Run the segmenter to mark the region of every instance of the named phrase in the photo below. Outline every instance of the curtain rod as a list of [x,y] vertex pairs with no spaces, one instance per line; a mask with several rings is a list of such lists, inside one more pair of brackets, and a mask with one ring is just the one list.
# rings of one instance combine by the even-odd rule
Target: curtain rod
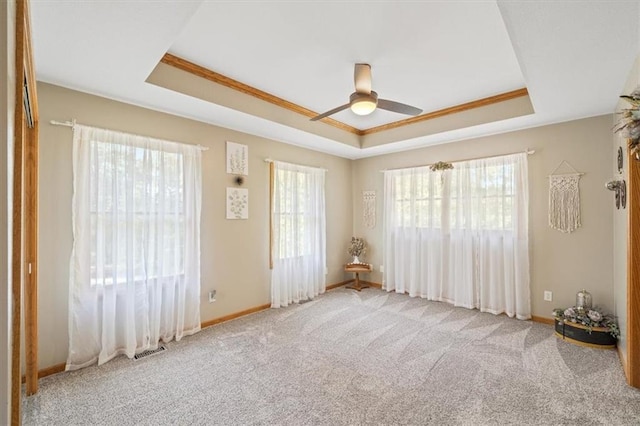
[[[450,162],[453,163],[476,160],[483,159],[487,159],[500,157],[510,155],[521,153],[522,151],[517,152],[483,157],[478,157],[462,159],[457,160]],[[390,169],[384,169],[378,171],[381,172],[396,170],[400,170],[410,168],[427,167],[433,164],[434,163],[430,164],[405,167]],[[529,150],[523,151],[528,155],[532,155],[537,151],[533,150]]]
[[63,121],[65,122],[54,120],[50,120],[50,124],[59,126],[72,127],[76,124],[76,120],[74,119],[71,121]]
[[[75,119],[70,120],[72,121],[64,121],[50,120],[50,124],[54,125],[59,126],[69,127],[72,128],[77,124]],[[210,149],[207,147],[197,144],[199,145],[195,145],[202,151],[206,151]],[[133,134],[135,136],[148,137],[150,136],[137,135]],[[105,129],[100,129],[103,130],[113,131],[115,130]],[[116,131],[114,132],[123,133],[127,133],[125,132]],[[178,142],[168,141],[169,142],[177,143]]]
[[[309,166],[303,165],[301,166],[315,168],[327,172],[328,170],[329,169],[313,166]],[[272,163],[276,161],[278,161],[270,158],[266,158],[265,157],[264,162],[268,163]],[[299,164],[290,163],[286,163],[289,164],[297,165]]]

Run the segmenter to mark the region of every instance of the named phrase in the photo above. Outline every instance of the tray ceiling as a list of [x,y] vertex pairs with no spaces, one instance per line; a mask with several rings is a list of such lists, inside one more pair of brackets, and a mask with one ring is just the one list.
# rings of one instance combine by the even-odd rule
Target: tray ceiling
[[[221,2],[177,1],[79,2],[32,0],[33,32],[37,76],[38,80],[350,158],[357,158],[614,112],[619,93],[638,51],[638,3],[622,1],[524,2],[501,1],[453,2],[416,1],[406,2],[281,2],[277,1]],[[211,97],[197,96],[146,82],[167,52],[318,113],[345,103],[353,89],[353,64],[361,61],[372,65],[373,87],[382,97],[417,106],[427,113],[527,87],[532,111],[484,120],[455,120],[447,126],[431,126],[431,131],[416,127],[410,132],[395,132],[396,136],[348,144],[321,122],[311,127],[271,112],[260,114]],[[402,115],[380,110],[362,118],[346,110],[332,117],[356,129],[366,129],[404,119]]]

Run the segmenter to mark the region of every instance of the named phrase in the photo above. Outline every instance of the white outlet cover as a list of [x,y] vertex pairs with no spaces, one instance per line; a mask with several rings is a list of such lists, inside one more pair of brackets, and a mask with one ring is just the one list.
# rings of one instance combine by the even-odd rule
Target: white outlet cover
[[382,264],[380,267],[380,272],[383,273],[384,271],[384,267]]
[[550,291],[544,291],[544,300],[547,301],[552,301],[552,292]]

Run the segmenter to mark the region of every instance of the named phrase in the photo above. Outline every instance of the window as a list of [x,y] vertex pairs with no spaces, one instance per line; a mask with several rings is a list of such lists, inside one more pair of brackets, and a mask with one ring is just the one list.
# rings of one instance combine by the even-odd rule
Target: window
[[450,208],[448,212],[451,229],[460,229],[495,230],[506,231],[513,230],[515,209],[514,201],[515,191],[515,175],[518,164],[512,161],[506,161],[479,165],[474,162],[465,162],[458,165],[459,171],[451,173],[449,189]]
[[528,319],[530,315],[528,241],[528,191],[526,153],[457,163],[451,170],[433,172],[427,167],[385,171],[383,254],[385,269],[383,288],[466,307]]
[[442,196],[443,188],[438,176],[427,168],[417,168],[408,173],[397,173],[394,177],[395,208],[397,213],[395,226],[401,227],[405,226],[414,225],[423,228],[440,228],[442,225]]
[[121,353],[131,357],[140,352],[157,347],[159,341],[179,340],[200,330],[200,220],[201,198],[201,153],[199,147],[84,126],[74,126],[73,154],[74,184],[73,205],[73,246],[70,275],[70,342],[67,369],[75,369],[96,363],[101,364]]
[[[91,222],[91,284],[110,285],[114,283],[124,284],[132,277],[135,282],[160,278],[169,274],[169,270],[184,271],[185,222],[184,203],[184,159],[182,153],[161,151],[95,140],[92,146],[90,168],[92,188],[89,194]],[[161,259],[171,259],[171,266],[166,265]]]
[[309,234],[306,229],[311,218],[311,209],[309,203],[309,188],[307,187],[308,173],[302,171],[278,169],[276,173],[275,182],[277,186],[275,191],[279,194],[288,193],[292,196],[278,196],[276,206],[274,204],[273,215],[278,217],[274,222],[279,224],[278,235],[280,236],[276,252],[279,259],[290,258],[299,256],[310,255],[311,247],[309,239]]
[[271,225],[272,307],[280,307],[314,297],[325,291],[326,239],[326,229],[324,184],[325,170],[280,162],[273,162],[270,167],[271,185]]
[[477,168],[470,167],[462,163],[456,166],[461,168],[454,172],[432,171],[426,167],[398,171],[391,176],[394,196],[395,221],[394,226],[399,227],[411,226],[420,228],[441,229],[445,226],[451,229],[477,229],[510,230],[513,226],[514,202],[514,163],[507,163]]

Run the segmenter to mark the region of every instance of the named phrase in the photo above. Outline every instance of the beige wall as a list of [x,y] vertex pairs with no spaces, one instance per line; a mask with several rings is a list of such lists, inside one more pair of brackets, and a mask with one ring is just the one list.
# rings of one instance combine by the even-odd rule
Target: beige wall
[[[550,318],[553,307],[574,306],[576,292],[585,287],[593,294],[595,302],[609,311],[613,311],[612,264],[612,194],[604,188],[604,182],[611,177],[611,116],[607,115],[510,133],[358,160],[354,162],[353,192],[354,196],[354,232],[367,240],[370,246],[367,260],[374,265],[375,271],[364,278],[381,284],[382,278],[379,268],[382,263],[381,245],[382,235],[383,175],[380,170],[430,164],[441,160],[452,161],[523,151],[528,148],[537,152],[529,157],[531,287],[532,315]],[[547,176],[565,159],[584,174],[580,182],[582,217],[582,228],[570,234],[564,234],[547,227],[548,180]],[[375,190],[377,195],[377,226],[372,230],[365,229],[362,224],[362,190]],[[553,291],[553,302],[543,302],[543,290]]]
[[[202,287],[201,320],[205,321],[270,303],[270,271],[268,267],[268,164],[263,161],[267,158],[326,168],[327,250],[327,284],[343,281],[345,277],[342,266],[347,259],[346,246],[352,232],[351,161],[337,157],[198,122],[129,105],[39,82],[38,89],[40,108],[40,192],[39,303],[40,369],[65,362],[68,348],[68,267],[72,244],[71,218],[72,168],[71,158],[72,134],[69,128],[50,125],[49,121],[75,118],[79,123],[210,147],[203,154],[203,190],[201,228]],[[249,145],[249,175],[244,186],[249,189],[249,220],[226,220],[225,192],[234,177],[225,173],[226,140]],[[209,305],[206,295],[210,289],[217,289],[217,301]]]
[[[268,303],[270,276],[268,266],[268,170],[264,157],[327,168],[327,224],[328,284],[346,279],[341,267],[346,259],[345,248],[352,231],[366,238],[370,246],[367,260],[374,264],[375,272],[362,278],[380,283],[383,182],[381,169],[416,166],[442,160],[453,161],[533,149],[537,152],[529,158],[532,313],[537,316],[550,317],[552,308],[573,305],[576,291],[586,288],[593,293],[596,302],[608,310],[614,309],[612,278],[613,261],[612,196],[603,186],[611,176],[611,116],[604,116],[354,161],[344,159],[185,119],[42,83],[38,85],[41,115],[40,230],[40,369],[66,361],[68,338],[67,331],[68,265],[71,248],[71,132],[69,128],[48,125],[48,121],[75,118],[80,123],[211,147],[203,156],[202,265],[202,321],[208,320]],[[569,235],[547,228],[548,174],[564,159],[586,174],[581,179],[582,228]],[[225,219],[224,191],[227,186],[232,186],[232,176],[225,173],[225,140],[249,145],[250,173],[245,186],[250,190],[250,220],[230,221]],[[371,231],[362,228],[362,190],[377,190],[377,227]],[[217,301],[210,305],[205,294],[215,288],[218,292]],[[543,302],[543,290],[553,290],[554,302]]]
[[0,424],[10,424],[10,396],[11,378],[10,373],[11,349],[11,292],[10,281],[11,274],[10,263],[11,259],[9,250],[12,225],[9,213],[11,206],[10,202],[11,198],[12,171],[14,136],[15,74],[15,1],[2,1],[0,5],[0,83],[0,147],[0,213],[0,268],[0,313]]
[[[627,253],[628,209],[619,210],[612,206],[614,223],[613,258],[613,272],[615,313],[618,318],[621,334],[618,344],[618,350],[626,364],[627,343]],[[616,159],[618,147],[622,147],[624,151],[624,157],[622,177],[628,182],[627,148],[625,139],[617,134],[613,134],[613,159],[612,176],[618,176]],[[636,60],[630,72],[621,94],[630,94],[640,83],[640,55]],[[628,103],[620,100],[616,106],[617,111],[630,107]],[[619,117],[614,114],[612,128]]]

